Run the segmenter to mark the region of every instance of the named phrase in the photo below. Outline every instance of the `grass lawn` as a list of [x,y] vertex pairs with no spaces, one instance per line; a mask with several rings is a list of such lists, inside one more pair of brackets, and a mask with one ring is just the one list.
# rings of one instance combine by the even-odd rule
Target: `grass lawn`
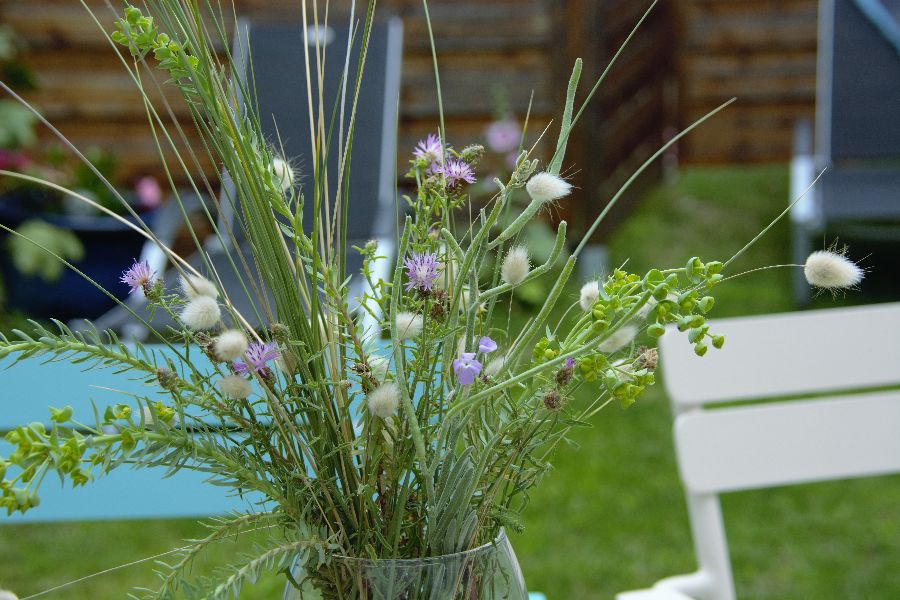
[[[574,433],[579,449],[564,447],[557,453],[556,468],[533,494],[525,516],[526,532],[512,537],[530,588],[546,592],[552,600],[611,598],[615,592],[649,585],[660,577],[686,572],[695,568],[685,507],[676,472],[670,436],[670,412],[660,385],[627,412],[614,408],[595,417],[593,428]],[[723,500],[739,598],[887,599],[900,597],[900,478],[890,477],[728,495]],[[639,273],[652,265],[681,265],[694,253],[706,260],[728,258],[784,208],[787,197],[787,170],[779,166],[747,169],[692,169],[648,197],[609,242],[614,260]],[[0,588],[7,587],[24,596],[96,571],[159,553],[179,545],[183,539],[201,535],[203,529],[192,521],[144,521],[0,527]],[[778,269],[735,280],[719,288],[715,317],[791,310],[789,273]],[[152,562],[111,573],[45,597],[63,599],[120,598],[131,585],[153,584]],[[784,223],[771,231],[756,247],[734,264],[735,272],[788,261],[788,229]],[[278,599],[282,582],[273,575],[245,592],[242,599]],[[249,540],[218,545],[199,570],[229,561]]]

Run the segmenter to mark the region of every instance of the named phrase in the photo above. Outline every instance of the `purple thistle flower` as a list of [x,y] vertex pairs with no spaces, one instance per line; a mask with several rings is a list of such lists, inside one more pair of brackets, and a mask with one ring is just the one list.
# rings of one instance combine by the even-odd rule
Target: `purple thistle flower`
[[427,291],[431,291],[433,283],[438,276],[437,270],[439,265],[436,254],[432,253],[414,253],[409,258],[404,259],[404,265],[407,270],[407,274],[409,281],[406,285],[406,290],[409,291],[415,288]]
[[121,282],[130,286],[130,293],[134,293],[139,289],[143,289],[146,293],[155,276],[155,272],[151,270],[149,263],[146,261],[135,261],[130,268],[124,271],[120,279]]
[[565,360],[564,367],[566,369],[570,369],[568,370],[574,369],[576,362],[574,358],[570,357],[569,357]]
[[453,361],[453,368],[460,385],[467,386],[472,384],[480,373],[482,369],[482,363],[475,359],[476,353],[464,353],[458,358]]
[[470,165],[459,159],[454,158],[446,162],[443,167],[439,167],[438,172],[446,178],[448,186],[452,187],[456,186],[459,181],[464,181],[470,184],[474,183],[476,179],[473,171]]
[[487,336],[483,336],[479,341],[479,352],[486,354],[492,353],[493,351],[497,350],[497,346],[496,342]]
[[[439,163],[443,156],[443,148],[439,137],[435,134],[429,134],[425,140],[420,140],[413,152],[414,156],[418,159],[425,159],[429,160],[433,163]],[[434,165],[428,169],[433,170]]]
[[278,359],[281,355],[276,342],[271,342],[265,343],[255,342],[250,344],[245,353],[246,362],[240,361],[234,361],[232,364],[232,370],[237,374],[246,376],[251,373],[256,373],[264,377],[268,376],[271,372],[267,364],[270,361]]

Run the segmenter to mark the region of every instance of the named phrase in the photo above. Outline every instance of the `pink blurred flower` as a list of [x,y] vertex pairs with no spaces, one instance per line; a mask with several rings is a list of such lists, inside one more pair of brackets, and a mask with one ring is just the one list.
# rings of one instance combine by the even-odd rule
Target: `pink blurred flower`
[[135,192],[138,199],[139,206],[144,209],[149,210],[155,209],[162,203],[163,195],[162,190],[157,180],[153,177],[149,176],[139,178],[135,185]]
[[26,166],[31,162],[29,158],[25,153],[0,148],[0,169],[8,170],[13,169],[20,169]]
[[521,128],[515,119],[505,119],[493,122],[486,128],[486,138],[489,148],[495,152],[500,153],[508,153],[517,149],[519,145],[522,133]]

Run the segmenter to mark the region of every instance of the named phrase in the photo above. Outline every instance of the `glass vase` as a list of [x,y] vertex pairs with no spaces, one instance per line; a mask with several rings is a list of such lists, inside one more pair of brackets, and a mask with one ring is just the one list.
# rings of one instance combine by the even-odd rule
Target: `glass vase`
[[528,595],[517,558],[505,533],[502,529],[494,541],[471,550],[442,556],[417,559],[394,559],[376,560],[337,556],[328,562],[329,575],[323,579],[333,583],[325,589],[315,583],[318,577],[305,577],[300,567],[296,566],[292,569],[293,580],[303,583],[300,590],[289,582],[284,591],[283,600],[332,600],[345,599],[376,600],[527,600]]

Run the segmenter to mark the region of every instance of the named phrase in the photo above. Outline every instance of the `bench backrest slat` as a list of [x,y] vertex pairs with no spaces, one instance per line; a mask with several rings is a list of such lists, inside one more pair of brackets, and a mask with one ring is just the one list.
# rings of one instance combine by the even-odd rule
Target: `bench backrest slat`
[[900,302],[851,308],[832,309],[749,318],[715,320],[711,325],[713,332],[725,335],[725,347],[720,351],[711,350],[703,357],[696,357],[684,334],[669,330],[660,341],[667,392],[677,408],[732,401],[826,392],[900,384]]
[[900,472],[900,392],[885,392],[830,400],[798,401],[683,413],[675,421],[675,438],[683,484],[693,493],[717,493],[809,482],[859,477]]

